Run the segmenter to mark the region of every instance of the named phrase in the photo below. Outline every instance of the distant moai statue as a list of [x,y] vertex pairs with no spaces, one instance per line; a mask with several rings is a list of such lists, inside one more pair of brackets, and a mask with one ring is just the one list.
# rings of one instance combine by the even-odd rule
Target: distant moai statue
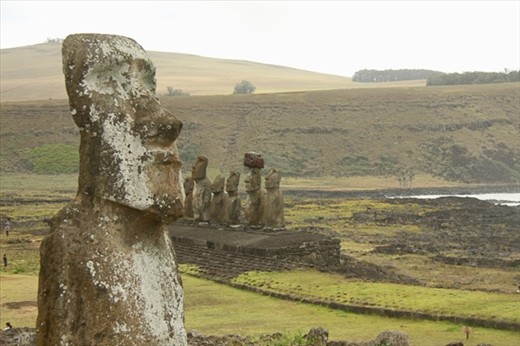
[[184,326],[183,291],[172,242],[167,226],[183,215],[183,202],[181,164],[176,143],[183,124],[159,103],[155,93],[155,68],[143,48],[133,40],[124,36],[93,34],[76,34],[67,36],[62,46],[63,69],[71,114],[80,131],[80,150],[78,189],[75,198],[60,210],[50,221],[50,230],[41,243],[36,332],[36,345],[91,345],[108,346],[116,344],[122,346],[145,345],[187,345],[187,336]]
[[208,159],[204,156],[198,156],[196,161],[192,168],[192,179],[194,180],[193,197],[193,209],[194,219],[198,221],[202,221],[206,222],[210,221],[211,188],[211,181],[207,177],[206,172],[208,163]]
[[252,152],[245,153],[244,165],[250,169],[244,181],[246,189],[247,197],[244,210],[245,219],[247,224],[253,226],[258,226],[263,225],[263,194],[261,188],[261,170],[264,166],[264,161],[260,154]]
[[184,213],[184,217],[190,218],[194,218],[193,207],[193,197],[194,181],[192,177],[186,177],[184,180],[183,185],[185,193]]
[[225,194],[224,190],[225,184],[225,179],[223,175],[218,175],[213,182],[211,186],[212,195],[210,207],[210,220],[212,224],[223,224],[225,217]]
[[265,179],[265,186],[266,192],[264,200],[264,222],[266,227],[273,228],[285,228],[284,217],[284,205],[283,194],[280,190],[281,172],[275,169],[271,169]]
[[231,171],[227,179],[225,188],[227,193],[225,204],[225,223],[232,225],[236,225],[242,223],[242,210],[241,199],[238,193],[238,189],[240,178],[240,173],[235,171]]

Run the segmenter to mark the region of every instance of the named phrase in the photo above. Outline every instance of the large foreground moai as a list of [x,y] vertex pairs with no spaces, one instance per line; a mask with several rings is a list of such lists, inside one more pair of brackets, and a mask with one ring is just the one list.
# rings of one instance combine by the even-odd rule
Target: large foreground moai
[[253,152],[245,153],[244,162],[244,166],[248,167],[249,171],[244,181],[247,195],[244,211],[245,218],[248,225],[257,226],[263,225],[263,214],[264,210],[263,201],[263,193],[261,189],[261,170],[264,166],[264,161],[261,155]]
[[266,192],[264,200],[264,222],[266,227],[275,228],[284,228],[285,225],[284,220],[284,205],[283,194],[280,190],[281,172],[275,169],[271,169],[265,179],[265,186]]
[[71,113],[80,130],[80,164],[79,185],[76,197],[52,219],[50,234],[42,241],[38,298],[37,345],[187,345],[183,319],[183,292],[172,244],[165,226],[183,215],[183,192],[179,158],[175,142],[183,124],[161,106],[155,96],[155,68],[141,46],[131,39],[119,36],[92,34],[78,34],[67,37],[63,43],[63,68]]
[[227,193],[225,204],[225,223],[232,225],[237,225],[243,222],[242,212],[242,206],[241,199],[238,192],[238,188],[240,179],[240,173],[233,171],[231,171],[226,181],[225,189]]
[[204,156],[198,156],[196,161],[192,168],[192,179],[194,180],[193,199],[193,209],[194,219],[198,221],[203,221],[205,222],[210,221],[210,217],[211,189],[211,181],[207,178],[206,169],[207,171],[208,159]]

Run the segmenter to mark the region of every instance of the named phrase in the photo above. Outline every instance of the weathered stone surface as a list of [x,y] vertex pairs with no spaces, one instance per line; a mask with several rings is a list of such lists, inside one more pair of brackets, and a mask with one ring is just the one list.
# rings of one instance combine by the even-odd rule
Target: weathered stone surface
[[240,178],[240,173],[235,171],[231,171],[226,181],[226,187],[225,187],[227,194],[225,204],[225,223],[232,225],[237,225],[244,222],[242,206],[241,199],[238,193],[238,189]]
[[284,203],[283,194],[280,190],[281,172],[275,169],[271,169],[265,179],[265,185],[266,191],[264,203],[264,223],[266,227],[275,228],[285,228],[284,215]]
[[260,154],[253,152],[247,152],[249,153],[245,153],[244,160],[244,166],[248,167],[249,168],[260,168],[258,169],[264,168],[264,160]]
[[206,222],[210,221],[210,208],[212,191],[211,193],[211,181],[207,178],[206,171],[208,163],[208,159],[204,156],[198,156],[197,160],[192,168],[192,177],[195,183],[193,193],[193,212],[195,220]]
[[93,34],[68,35],[63,44],[63,68],[72,116],[80,129],[80,173],[77,197],[52,218],[50,234],[42,241],[38,298],[37,345],[123,345],[187,345],[183,319],[183,292],[171,239],[165,232],[165,225],[182,216],[184,198],[179,157],[175,143],[183,124],[160,105],[155,96],[155,68],[140,45],[127,37]]
[[307,343],[312,345],[315,346],[326,346],[328,340],[329,334],[328,330],[321,327],[314,327],[309,330],[309,332],[303,337],[305,338]]
[[409,346],[409,338],[407,334],[403,332],[399,331],[391,330],[387,330],[382,332],[376,337],[375,344],[378,345],[382,345],[405,346]]
[[29,328],[25,327],[23,328],[13,328],[5,330],[0,333],[0,345],[5,346],[34,346],[36,341],[35,332],[35,328]]
[[184,212],[184,217],[190,218],[194,218],[193,209],[193,197],[194,181],[192,177],[185,177],[183,185],[185,193]]
[[263,194],[261,190],[261,172],[260,168],[250,168],[245,180],[245,185],[246,189],[247,197],[244,209],[244,214],[247,225],[258,226],[263,225],[263,214],[264,210],[263,199]]
[[225,179],[223,175],[218,175],[213,182],[211,187],[212,191],[212,196],[210,208],[210,219],[211,223],[216,224],[223,224],[225,217],[225,192],[224,194]]

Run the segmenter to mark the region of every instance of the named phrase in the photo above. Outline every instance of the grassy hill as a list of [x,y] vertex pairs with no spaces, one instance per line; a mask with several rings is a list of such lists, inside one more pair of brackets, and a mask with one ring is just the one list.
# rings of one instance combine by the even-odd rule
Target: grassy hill
[[[211,172],[226,172],[231,169],[243,170],[242,164],[243,154],[248,151],[257,151],[265,157],[267,169],[272,167],[281,169],[285,176],[313,177],[328,176],[386,176],[396,179],[407,171],[413,174],[429,174],[447,180],[486,183],[514,183],[520,181],[520,83],[515,83],[481,85],[426,87],[354,89],[247,95],[162,97],[160,102],[184,122],[184,129],[178,141],[186,172],[191,168],[197,154],[205,154],[209,159]],[[79,142],[78,131],[70,116],[66,99],[38,101],[2,103],[0,118],[1,124],[1,171],[32,171],[43,172],[50,167],[64,167],[63,162],[70,162]]]
[[[262,93],[368,87],[369,88],[380,86],[389,87],[404,85],[425,85],[425,80],[390,83],[354,83],[350,78],[306,71],[292,68],[245,61],[218,59],[186,54],[158,52],[150,51],[149,55],[157,68],[157,94],[166,94],[168,87],[179,89],[192,95],[223,95],[232,93],[235,85],[243,80],[248,80],[255,86],[257,93]],[[45,43],[34,45],[0,50],[0,96],[2,102],[32,100],[67,99],[62,71],[61,50],[61,43]]]

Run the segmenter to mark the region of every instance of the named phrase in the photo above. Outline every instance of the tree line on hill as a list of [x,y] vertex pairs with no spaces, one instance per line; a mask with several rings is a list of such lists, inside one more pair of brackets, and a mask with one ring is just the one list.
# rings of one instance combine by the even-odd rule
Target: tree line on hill
[[516,82],[520,81],[520,75],[519,71],[509,71],[505,70],[504,72],[482,72],[474,71],[476,72],[453,73],[436,75],[431,77],[427,80],[427,85],[451,85],[474,84],[504,83],[507,82]]
[[429,79],[431,76],[443,74],[442,72],[430,70],[422,69],[403,69],[395,70],[391,69],[385,70],[365,69],[355,72],[355,73],[352,79],[355,82],[389,82],[393,81],[414,80]]
[[504,70],[504,72],[483,72],[479,71],[459,73],[445,73],[437,71],[422,69],[377,70],[371,69],[356,71],[352,79],[355,82],[384,82],[399,81],[427,79],[426,85],[430,86],[437,85],[451,85],[474,84],[502,83],[507,82],[516,82],[520,81],[520,75],[519,71],[514,71]]

